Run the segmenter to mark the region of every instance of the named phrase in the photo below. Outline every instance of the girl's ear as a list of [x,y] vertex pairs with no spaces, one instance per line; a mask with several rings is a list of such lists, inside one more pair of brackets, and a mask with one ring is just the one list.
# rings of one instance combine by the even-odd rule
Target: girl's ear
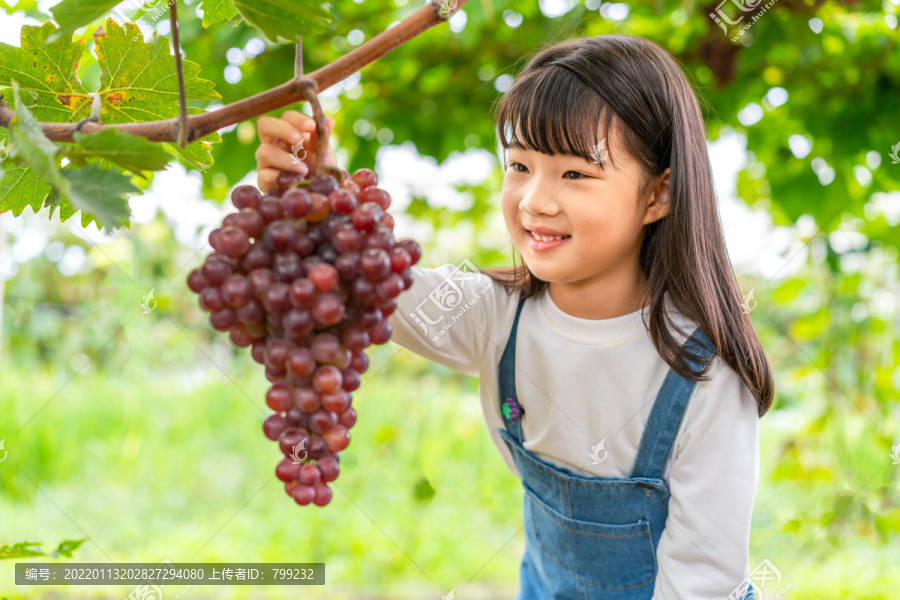
[[645,225],[659,220],[668,215],[671,207],[669,192],[670,192],[669,180],[670,168],[667,167],[662,175],[658,176],[651,189],[650,197],[650,201],[647,206],[643,223]]

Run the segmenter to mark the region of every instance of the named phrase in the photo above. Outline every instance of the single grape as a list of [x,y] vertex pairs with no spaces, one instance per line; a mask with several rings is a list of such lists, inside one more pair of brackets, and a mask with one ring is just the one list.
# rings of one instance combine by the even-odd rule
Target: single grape
[[221,286],[222,297],[226,303],[235,308],[239,308],[246,305],[250,301],[253,294],[252,286],[247,278],[242,275],[233,275]]
[[314,373],[312,382],[314,390],[321,394],[333,393],[341,386],[342,382],[341,371],[334,366],[330,365],[324,365],[317,368]]
[[348,429],[352,428],[355,424],[357,420],[357,412],[352,406],[347,408],[338,415],[338,423]]
[[323,409],[318,410],[310,415],[309,422],[309,429],[311,433],[317,434],[321,434],[328,430],[337,423],[337,414],[331,411],[324,409],[324,401],[323,404]]
[[359,269],[362,275],[369,281],[376,282],[383,280],[390,273],[391,267],[390,259],[388,254],[383,248],[368,248],[362,252],[360,256]]
[[266,223],[270,223],[280,219],[284,216],[284,209],[280,197],[277,195],[269,193],[264,196],[261,201],[259,211]]
[[272,313],[281,314],[287,311],[290,307],[289,291],[290,287],[287,283],[281,282],[274,282],[264,291],[261,299],[265,308]]
[[272,410],[279,411],[287,411],[293,404],[293,388],[285,382],[279,382],[272,385],[268,390],[266,394],[266,403]]
[[276,252],[286,250],[291,247],[294,240],[295,233],[293,227],[283,220],[277,220],[270,223],[266,228],[264,235],[264,239],[267,246],[272,250]]
[[421,255],[421,247],[417,242],[411,239],[402,239],[397,242],[398,246],[405,250],[410,257],[412,266],[413,265],[417,264]]
[[301,466],[297,478],[302,485],[313,486],[321,480],[321,472],[319,468],[316,464],[308,463]]
[[297,171],[287,170],[285,171],[281,171],[277,177],[276,182],[276,187],[280,195],[283,194],[295,183],[302,181],[305,177]]
[[256,238],[262,235],[265,229],[265,221],[261,214],[256,210],[251,208],[242,208],[236,215],[234,219],[234,226],[242,230],[250,237]]
[[292,344],[282,339],[276,339],[268,340],[265,356],[265,364],[273,369],[278,370],[285,368],[285,364],[288,354],[293,348]]
[[314,486],[315,495],[313,503],[318,506],[324,506],[330,503],[333,496],[333,492],[326,483],[320,482]]
[[316,499],[316,490],[313,486],[309,485],[298,484],[292,488],[290,494],[297,504],[303,506],[311,504]]
[[342,371],[342,386],[345,391],[350,392],[354,391],[360,387],[361,383],[361,374],[351,367],[349,366]]
[[303,188],[292,188],[284,193],[282,197],[282,204],[287,215],[292,218],[297,219],[301,219],[307,215],[311,208],[311,200],[309,192]]
[[311,191],[310,195],[311,203],[311,207],[309,212],[306,217],[306,220],[311,223],[316,223],[321,221],[330,213],[330,207],[328,197],[325,195]]
[[411,258],[407,251],[398,245],[390,250],[391,272],[394,273],[401,274],[404,270],[408,269],[412,264]]
[[254,241],[251,245],[247,252],[243,257],[241,265],[245,271],[249,272],[259,268],[271,267],[273,258],[272,253],[264,243],[259,241]]
[[338,183],[334,178],[327,174],[320,174],[311,178],[308,188],[311,193],[317,193],[326,196],[338,188]]
[[214,287],[208,287],[203,289],[200,295],[200,303],[202,308],[209,312],[214,312],[226,308],[226,303],[222,295],[220,288]]
[[317,295],[313,302],[312,311],[313,318],[318,322],[324,325],[333,325],[341,321],[345,313],[344,303],[338,295],[332,292],[327,292]]
[[187,278],[187,282],[189,289],[195,293],[200,294],[203,290],[205,288],[210,285],[209,283],[203,275],[200,268],[192,269]]
[[246,208],[258,208],[261,200],[261,193],[255,186],[249,185],[242,185],[234,188],[231,194],[231,200],[233,205],[240,210]]
[[280,451],[288,458],[294,453],[296,448],[297,455],[302,458],[304,448],[308,450],[311,445],[311,437],[308,431],[302,428],[287,428],[281,434],[278,439]]
[[371,202],[377,204],[383,211],[387,210],[391,203],[391,198],[389,194],[386,190],[372,186],[363,189],[359,196],[358,201],[361,206],[365,206],[365,203]]
[[316,465],[319,469],[321,474],[321,480],[327,482],[333,481],[337,479],[339,472],[339,463],[336,455],[332,454],[329,454],[317,460]]
[[350,368],[356,371],[361,374],[367,370],[369,363],[368,356],[363,352],[354,352],[351,361]]
[[392,332],[392,327],[387,319],[382,319],[376,326],[369,330],[371,340],[373,344],[384,344],[389,340]]
[[284,430],[286,425],[284,419],[280,413],[276,412],[269,415],[263,422],[263,428],[264,434],[269,440],[276,441]]
[[233,309],[231,308],[226,308],[210,314],[210,323],[215,330],[222,332],[226,332],[237,323],[237,319]]
[[363,189],[368,187],[377,185],[377,175],[371,169],[365,168],[361,168],[353,173],[352,179]]
[[305,413],[312,413],[322,408],[320,396],[311,386],[299,386],[295,388],[294,399],[294,403]]
[[229,330],[229,338],[232,344],[238,347],[245,347],[249,346],[253,343],[254,338],[245,328],[243,324],[238,323]]
[[298,479],[300,471],[300,464],[295,462],[292,458],[285,456],[278,464],[276,468],[276,477],[282,481],[287,482],[294,481]]
[[310,281],[314,284],[318,291],[323,292],[329,292],[334,290],[337,286],[339,278],[339,274],[336,268],[331,264],[326,262],[315,265],[309,270],[308,277]]
[[351,402],[351,394],[345,390],[338,390],[337,392],[328,394],[322,394],[321,399],[322,408],[326,411],[335,414],[340,412],[347,408]]
[[210,285],[219,286],[232,274],[233,269],[229,263],[223,260],[217,255],[213,254],[207,258],[201,268],[201,273]]
[[350,434],[348,429],[338,424],[334,424],[330,429],[326,430],[322,436],[326,443],[329,452],[338,452],[346,449],[350,442]]

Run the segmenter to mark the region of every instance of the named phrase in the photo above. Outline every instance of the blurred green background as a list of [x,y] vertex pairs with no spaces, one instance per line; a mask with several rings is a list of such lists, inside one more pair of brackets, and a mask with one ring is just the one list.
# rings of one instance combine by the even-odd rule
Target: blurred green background
[[[729,249],[743,292],[753,294],[751,318],[775,372],[777,401],[761,422],[760,477],[751,538],[750,569],[768,559],[781,573],[765,597],[798,598],[892,598],[900,581],[900,503],[896,497],[900,475],[900,375],[898,246],[900,242],[900,60],[897,2],[779,0],[735,44],[709,16],[715,3],[470,0],[449,24],[434,27],[323,95],[323,107],[336,118],[335,140],[341,164],[351,170],[375,165],[394,198],[398,237],[418,238],[425,249],[422,266],[470,260],[480,268],[511,263],[510,247],[496,206],[502,175],[496,159],[490,109],[524,63],[541,45],[575,36],[620,32],[648,37],[675,54],[698,92],[706,119]],[[0,545],[37,541],[48,552],[63,540],[89,538],[72,556],[78,562],[277,562],[325,562],[328,584],[323,588],[192,587],[184,598],[440,598],[453,590],[459,598],[513,598],[522,551],[521,488],[488,439],[474,381],[390,343],[370,351],[371,365],[354,400],[359,415],[331,504],[324,508],[294,506],[273,474],[279,450],[261,435],[266,383],[262,369],[210,327],[183,278],[203,260],[205,236],[229,209],[227,195],[238,182],[255,183],[256,132],[252,121],[224,130],[210,169],[187,171],[175,163],[131,202],[134,226],[113,236],[40,214],[0,215],[0,270],[4,295],[0,360],[0,435],[8,454],[0,465]],[[197,1],[179,5],[183,50],[229,104],[281,83],[293,74],[293,46],[270,44],[245,24],[201,28]],[[338,0],[330,33],[303,40],[306,72],[326,64],[419,8],[418,2]],[[12,560],[0,561],[0,598],[126,598],[133,587],[16,587]],[[53,3],[1,2],[3,43],[16,45],[20,25],[44,22]],[[89,89],[99,78],[96,62],[88,52],[78,72]],[[128,8],[144,32],[168,33],[167,19],[150,22]],[[416,170],[440,175],[423,183],[412,176]]]

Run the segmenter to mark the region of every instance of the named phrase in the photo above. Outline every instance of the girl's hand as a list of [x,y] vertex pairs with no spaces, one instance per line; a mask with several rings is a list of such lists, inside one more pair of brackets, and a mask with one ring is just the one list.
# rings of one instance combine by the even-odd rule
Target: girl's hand
[[[255,154],[258,173],[258,187],[264,194],[276,188],[277,177],[280,171],[290,170],[299,172],[305,176],[315,161],[318,142],[318,135],[314,119],[296,110],[286,110],[281,119],[262,115],[258,120],[257,125],[260,142]],[[325,166],[337,167],[337,157],[329,142],[326,154]],[[329,138],[334,125],[334,119],[326,114],[328,126]]]

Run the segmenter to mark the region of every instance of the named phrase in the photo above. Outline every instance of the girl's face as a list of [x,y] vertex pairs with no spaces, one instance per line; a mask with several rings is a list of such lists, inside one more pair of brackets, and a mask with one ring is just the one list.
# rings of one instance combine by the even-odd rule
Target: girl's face
[[[532,273],[541,280],[558,283],[587,283],[624,267],[632,270],[638,263],[644,225],[666,216],[668,203],[653,202],[644,209],[637,195],[642,175],[640,165],[621,148],[613,145],[610,153],[617,158],[615,167],[603,149],[596,154],[603,159],[603,165],[570,155],[553,156],[510,145],[501,196],[502,211],[510,237]],[[668,181],[668,169],[662,181]]]

